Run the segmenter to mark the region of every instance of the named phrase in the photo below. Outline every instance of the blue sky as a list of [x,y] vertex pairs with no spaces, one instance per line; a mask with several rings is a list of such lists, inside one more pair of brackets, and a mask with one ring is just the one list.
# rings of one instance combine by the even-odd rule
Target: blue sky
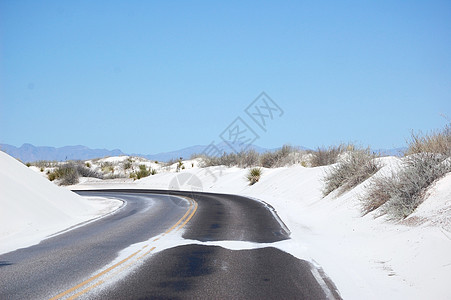
[[[313,147],[349,141],[378,148],[402,147],[412,130],[425,132],[445,125],[447,121],[441,114],[451,117],[451,1],[280,1],[78,1],[4,1],[0,3],[0,142],[20,146],[23,142],[37,145],[58,146],[82,144],[92,148],[119,148],[125,152],[156,153],[221,140],[219,136],[236,117],[240,117],[261,137],[254,143],[271,149],[285,143]],[[245,113],[245,109],[264,90],[285,113],[268,123],[267,132],[260,129]]]

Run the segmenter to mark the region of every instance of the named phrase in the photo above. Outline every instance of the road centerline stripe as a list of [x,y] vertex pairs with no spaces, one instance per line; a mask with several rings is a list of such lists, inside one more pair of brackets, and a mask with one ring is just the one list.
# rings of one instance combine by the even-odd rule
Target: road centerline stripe
[[[102,276],[122,265],[126,262],[131,259],[148,246],[149,245],[145,245],[139,250],[135,252],[126,258],[113,265],[97,274],[89,278],[77,285],[49,299],[50,300],[56,300],[66,296],[71,293],[76,291]],[[196,211],[198,206],[197,202],[190,198],[186,197],[186,199],[190,202],[190,206],[183,216],[170,228],[165,232],[161,235],[163,236],[169,233],[177,227],[177,231],[184,227],[187,223],[194,215]],[[68,298],[69,299],[74,299],[88,292],[94,288],[104,283],[104,280],[99,280],[98,282],[88,287]],[[152,248],[137,258],[137,259],[141,259],[155,249],[153,246]],[[131,263],[124,266],[120,271],[129,267],[135,263],[131,262]],[[152,242],[156,241],[161,238],[159,237],[153,240]],[[182,224],[179,226],[180,222]]]

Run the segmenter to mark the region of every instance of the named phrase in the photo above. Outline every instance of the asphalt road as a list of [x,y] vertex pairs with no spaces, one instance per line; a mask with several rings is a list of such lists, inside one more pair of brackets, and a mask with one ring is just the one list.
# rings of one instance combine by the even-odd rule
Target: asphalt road
[[[114,214],[50,238],[34,246],[0,255],[0,299],[70,299],[79,297],[93,299],[177,299],[189,298],[216,299],[220,298],[247,299],[317,299],[340,298],[331,281],[310,264],[273,247],[266,247],[250,250],[231,250],[216,246],[205,245],[201,242],[233,240],[260,243],[270,243],[289,239],[289,232],[270,207],[254,200],[239,196],[192,192],[145,190],[105,190],[101,191],[77,191],[82,195],[98,195],[123,199],[127,204]],[[167,240],[174,244],[164,250],[158,251],[159,244]],[[201,244],[183,243],[183,240],[197,240]],[[183,233],[179,240],[174,240],[177,232]],[[130,250],[124,251],[118,259],[118,253],[126,248]]]

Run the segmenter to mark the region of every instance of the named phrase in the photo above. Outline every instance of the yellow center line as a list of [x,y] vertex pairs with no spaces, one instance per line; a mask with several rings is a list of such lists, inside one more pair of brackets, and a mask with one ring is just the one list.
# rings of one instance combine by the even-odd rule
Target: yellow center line
[[177,231],[184,227],[187,223],[194,215],[196,211],[198,206],[197,202],[194,202],[195,204],[194,208],[191,214],[183,223],[177,230]]
[[72,296],[73,297],[69,297],[68,300],[72,300],[75,299],[91,290],[92,289],[102,284],[103,283],[105,282],[101,280],[100,281],[93,285]]
[[182,218],[178,220],[179,221],[175,224],[164,233],[164,234],[168,234],[170,232],[182,222],[189,213],[190,212],[192,207],[193,207],[193,203],[194,201],[190,199],[189,198],[190,204],[189,208],[188,210]]
[[66,291],[59,294],[54,297],[50,298],[50,300],[58,299],[80,288],[107,273],[130,259],[140,252],[142,250],[137,251],[126,258],[110,267],[86,280],[74,287],[67,290]]
[[[149,245],[145,245],[139,250],[135,252],[126,258],[117,263],[101,272],[91,277],[79,284],[49,299],[50,300],[54,300],[62,298],[70,293],[74,292],[82,287],[95,280],[123,264],[135,256],[145,248]],[[197,202],[189,198],[185,198],[189,200],[190,204],[189,208],[183,216],[177,222],[162,235],[163,236],[171,232],[174,228],[178,227],[177,231],[184,227],[187,223],[194,215],[196,211],[198,206]],[[74,299],[86,293],[92,289],[104,283],[104,280],[101,280],[96,283],[88,287],[76,294],[67,299]],[[153,251],[156,247],[152,247],[152,248],[137,258],[137,259],[141,259],[148,254]],[[128,264],[123,266],[120,271],[135,263],[132,262]],[[160,239],[160,237],[153,239],[154,242]],[[180,222],[182,224],[179,226]]]

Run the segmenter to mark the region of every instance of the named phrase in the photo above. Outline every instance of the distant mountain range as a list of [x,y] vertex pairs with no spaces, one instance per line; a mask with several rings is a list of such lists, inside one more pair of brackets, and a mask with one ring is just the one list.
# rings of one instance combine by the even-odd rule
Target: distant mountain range
[[67,146],[58,148],[43,146],[36,146],[29,144],[24,144],[20,147],[16,147],[8,144],[0,144],[0,149],[10,155],[24,162],[29,162],[41,160],[61,161],[70,160],[84,160],[101,157],[110,156],[116,156],[125,155],[121,150],[117,149],[112,150],[100,149],[91,149],[85,146],[80,145],[74,146]]
[[[139,154],[135,153],[129,154],[125,153],[118,149],[111,150],[103,149],[92,149],[82,145],[59,147],[59,148],[43,146],[36,146],[29,144],[23,144],[22,146],[18,147],[6,144],[0,144],[0,150],[24,162],[30,162],[42,160],[58,161],[75,160],[84,160],[113,156],[128,155],[144,157],[150,160],[167,161],[173,159],[177,159],[181,157],[186,159],[191,157],[194,154],[200,154],[209,146],[203,145],[198,145],[185,148],[179,150],[154,154]],[[224,143],[216,145],[221,155],[224,152],[231,153],[233,150]],[[252,146],[250,147],[260,153],[273,149],[268,149],[257,146]],[[240,150],[240,147],[237,146],[234,148]]]
[[[59,148],[43,146],[36,146],[29,144],[24,144],[20,147],[16,147],[8,144],[0,144],[0,150],[24,162],[31,162],[41,160],[59,161],[74,160],[85,160],[113,156],[130,155],[143,157],[150,160],[167,161],[180,158],[188,159],[194,154],[201,154],[207,149],[208,145],[197,145],[173,151],[154,154],[127,154],[118,149],[111,150],[103,149],[92,149],[82,145],[59,147]],[[397,156],[401,155],[406,148],[397,148],[393,149],[379,149],[373,151],[384,155],[390,155]],[[215,145],[216,154],[229,153],[233,151],[230,146],[223,142],[219,144]],[[250,148],[260,153],[275,150],[279,148],[270,149],[252,145]],[[236,152],[243,149],[237,145],[232,145]],[[308,150],[308,148],[302,147],[297,147],[304,150]]]

